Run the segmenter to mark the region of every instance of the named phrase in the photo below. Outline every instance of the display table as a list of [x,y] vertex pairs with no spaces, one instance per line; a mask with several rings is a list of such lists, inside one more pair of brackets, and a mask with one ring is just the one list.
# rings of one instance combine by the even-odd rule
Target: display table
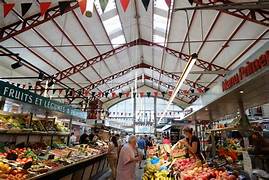
[[59,169],[53,170],[43,174],[30,178],[32,180],[46,180],[50,179],[57,180],[73,180],[71,179],[80,180],[84,180],[95,179],[99,177],[105,173],[108,169],[108,165],[107,158],[106,154],[102,154],[100,155],[94,156],[76,163],[71,164]]

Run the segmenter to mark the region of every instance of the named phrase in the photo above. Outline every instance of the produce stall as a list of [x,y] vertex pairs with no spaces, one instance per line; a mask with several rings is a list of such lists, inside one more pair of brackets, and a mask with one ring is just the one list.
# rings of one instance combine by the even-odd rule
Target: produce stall
[[78,145],[72,148],[67,147],[59,149],[48,150],[45,145],[39,144],[31,147],[25,148],[18,148],[6,150],[9,148],[5,147],[6,151],[0,154],[0,179],[8,179],[12,180],[21,179],[70,179],[87,179],[98,176],[102,174],[106,171],[108,167],[106,157],[107,145],[102,142],[98,142],[103,144],[101,146],[95,147],[88,145]]
[[[3,86],[0,88],[0,95],[4,95],[3,109],[0,113],[0,179],[16,180],[31,179],[90,179],[98,177],[108,170],[108,165],[106,157],[108,146],[104,141],[99,140],[90,144],[79,145],[72,147],[68,147],[69,138],[71,131],[72,123],[80,119],[85,121],[86,114],[71,107],[38,95],[26,90],[19,88],[7,83],[1,82]],[[29,102],[24,102],[9,96],[9,93],[6,94],[6,90],[14,89],[22,94],[28,94],[33,99]],[[13,104],[16,104],[16,108],[13,108]],[[45,104],[37,103],[39,101]],[[34,102],[39,104],[31,104]]]
[[196,180],[207,180],[211,179],[220,180],[226,179],[224,180],[248,179],[248,175],[244,173],[241,169],[235,169],[231,168],[232,162],[222,161],[218,158],[208,161],[204,161],[199,159],[193,155],[187,156],[185,147],[179,143],[173,146],[165,144],[166,145],[159,145],[147,151],[148,156],[146,161],[146,165],[143,177],[143,180],[152,179],[164,179]]

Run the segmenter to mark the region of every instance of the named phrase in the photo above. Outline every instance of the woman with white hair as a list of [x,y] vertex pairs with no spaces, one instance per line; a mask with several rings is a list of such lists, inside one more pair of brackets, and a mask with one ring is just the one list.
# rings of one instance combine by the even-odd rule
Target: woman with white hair
[[125,144],[121,149],[119,156],[118,164],[117,169],[117,175],[116,180],[135,180],[135,175],[136,163],[140,161],[142,157],[136,156],[136,145],[137,141],[135,136],[133,135],[131,135],[128,139],[128,143]]

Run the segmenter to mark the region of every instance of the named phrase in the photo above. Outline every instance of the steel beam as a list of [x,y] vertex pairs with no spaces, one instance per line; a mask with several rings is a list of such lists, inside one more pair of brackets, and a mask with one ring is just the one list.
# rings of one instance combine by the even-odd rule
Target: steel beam
[[[24,19],[11,24],[1,28],[0,31],[0,42],[1,42],[17,35],[35,27],[53,19],[61,15],[60,9],[59,6],[56,6],[49,9],[48,10],[44,16],[40,16],[42,15],[39,13],[36,14]],[[65,13],[69,12],[79,7],[78,3],[71,3],[70,8],[65,9]]]
[[[132,79],[128,81],[113,87],[105,91],[106,92],[110,93],[117,90],[129,85],[133,83],[135,79]],[[147,86],[151,88],[157,90],[155,91],[160,91],[152,86],[153,87],[151,87],[147,85],[144,84],[141,86],[138,87]],[[185,101],[177,98],[179,100],[183,102],[188,104],[189,103]],[[142,76],[137,77],[138,80],[141,80],[142,78]],[[152,79],[152,78],[148,76],[144,76],[150,80]],[[179,91],[178,96],[180,95],[184,95],[185,94],[180,94],[184,92],[180,92]],[[94,95],[99,98],[100,98],[100,94],[99,96],[97,92],[97,95]],[[154,81],[159,81],[155,79],[154,79]],[[171,85],[170,88],[172,87]]]
[[[246,19],[243,19],[240,23],[232,33],[225,43],[222,46],[212,59],[210,62],[211,63],[213,63],[217,58],[223,51],[226,47],[228,47],[230,42],[237,33],[242,27],[246,21]],[[200,74],[196,80],[195,81],[195,82],[199,82],[197,81],[200,80],[203,75],[204,74]]]
[[[137,69],[141,68],[150,69],[153,71],[157,72],[166,76],[176,81],[178,81],[180,77],[180,76],[174,74],[160,69],[151,65],[145,64],[146,63],[141,63],[123,70],[107,77],[103,79],[97,81],[87,86],[80,89],[80,91],[90,91],[99,86],[104,84],[104,83],[108,82],[125,75],[134,70]],[[202,85],[193,81],[186,79],[184,83],[189,86],[193,88],[204,88],[206,87]]]
[[[252,10],[246,9],[221,9],[218,11],[220,11],[233,16],[250,21],[257,24],[269,27],[269,12],[268,10],[258,9],[250,9]],[[195,4],[196,3],[199,5],[206,5],[211,6],[209,5],[225,4],[223,5],[228,4],[232,5],[233,4],[231,1],[227,0],[195,0]]]
[[[231,62],[227,67],[228,69],[233,65],[240,59],[253,47],[264,37],[262,36],[265,36],[269,31],[268,29],[265,31],[252,43],[237,57],[233,60]],[[215,76],[217,77],[213,79],[207,86],[208,87],[220,77],[221,76]]]
[[[100,55],[78,64],[68,68],[54,75],[58,80],[62,80],[89,67],[90,66],[104,60],[117,54],[131,47],[137,46],[138,45],[151,46],[155,46],[165,50],[167,53],[172,55],[182,60],[187,62],[189,60],[190,56],[190,55],[185,54],[161,45],[142,39],[139,39],[132,41],[116,48],[104,53]],[[215,64],[199,59],[198,59],[195,64],[197,66],[205,70],[211,71],[224,70],[228,70],[224,68]]]

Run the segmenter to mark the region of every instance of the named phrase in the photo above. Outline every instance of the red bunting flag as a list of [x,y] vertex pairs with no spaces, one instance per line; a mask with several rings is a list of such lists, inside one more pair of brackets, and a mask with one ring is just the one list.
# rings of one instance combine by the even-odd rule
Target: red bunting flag
[[84,14],[86,10],[87,0],[78,0],[78,1],[80,8],[82,14]]
[[197,90],[199,93],[203,93],[203,89],[201,88],[197,88]]
[[61,94],[63,90],[64,89],[59,89],[59,95],[61,95]]
[[4,17],[6,17],[8,13],[12,10],[15,4],[13,3],[9,3],[7,4],[3,4],[4,13]]
[[103,96],[103,92],[99,91],[98,94],[99,97],[102,97]]
[[116,97],[116,93],[114,92],[112,92],[112,98],[115,98]]
[[126,97],[129,97],[130,93],[131,92],[127,92],[125,93]]
[[129,3],[129,1],[131,0],[120,0],[122,7],[124,11],[125,13],[128,7]]
[[158,96],[158,92],[156,91],[153,92],[154,96]]
[[40,2],[40,12],[41,16],[45,16],[44,15],[47,11],[51,4],[51,2]]
[[169,8],[171,5],[171,0],[165,0],[166,3]]
[[187,95],[188,94],[188,90],[183,90],[184,95]]
[[143,97],[144,96],[144,92],[140,92],[140,96]]
[[89,91],[87,90],[85,90],[84,93],[87,98],[89,95]]
[[173,92],[174,91],[168,91],[168,95],[171,96],[172,96]]

